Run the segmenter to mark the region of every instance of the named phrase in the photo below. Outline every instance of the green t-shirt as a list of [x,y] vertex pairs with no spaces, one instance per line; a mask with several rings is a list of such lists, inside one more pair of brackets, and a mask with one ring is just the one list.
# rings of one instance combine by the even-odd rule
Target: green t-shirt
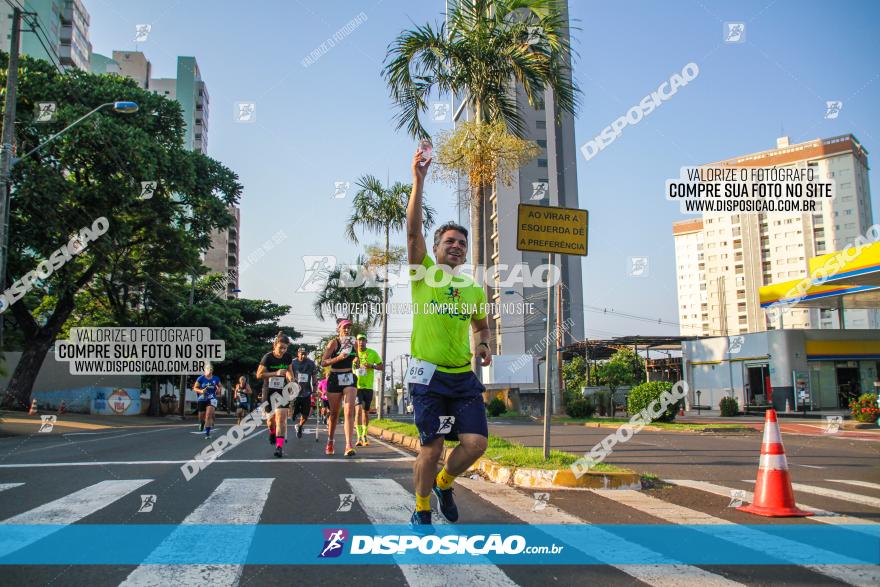
[[472,355],[469,338],[470,323],[472,319],[485,319],[486,292],[469,277],[464,275],[454,275],[438,266],[427,253],[421,264],[426,268],[425,277],[416,281],[413,273],[412,290],[413,317],[411,340],[411,356],[436,364],[439,371],[450,373],[458,373],[470,371]]
[[[378,352],[368,347],[363,351],[356,351],[358,362],[358,368],[365,364],[378,364],[382,362]],[[375,369],[369,368],[364,376],[357,376],[357,389],[373,389]],[[354,369],[356,374],[357,369]]]

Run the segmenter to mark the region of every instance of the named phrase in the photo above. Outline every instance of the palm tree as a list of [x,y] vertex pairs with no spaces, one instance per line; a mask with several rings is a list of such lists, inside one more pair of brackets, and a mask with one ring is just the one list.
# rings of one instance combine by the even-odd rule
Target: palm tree
[[[339,314],[333,311],[326,313],[331,314],[338,318],[344,317],[361,326],[365,329],[378,323],[379,315],[369,312],[370,304],[378,305],[382,299],[382,292],[380,288],[362,283],[358,285],[350,285],[356,282],[357,272],[365,266],[365,261],[364,257],[359,257],[355,267],[340,265],[326,271],[324,277],[324,285],[313,303],[313,309],[317,317],[321,320],[326,320],[325,309],[331,309],[338,304],[343,306],[348,310]],[[356,314],[353,309],[359,310]]]
[[[396,182],[387,189],[376,176],[364,175],[357,182],[358,190],[352,202],[352,213],[346,224],[346,237],[354,243],[358,243],[357,228],[384,235],[384,244],[383,259],[387,263],[391,256],[390,234],[402,231],[405,226],[408,199],[412,189],[412,185]],[[387,312],[382,311],[382,328],[381,357],[386,361],[387,341]],[[426,230],[433,225],[435,210],[425,203],[423,209],[423,224]],[[384,407],[384,376],[380,383],[378,411],[381,418]],[[384,309],[389,298],[388,280],[383,278],[382,299]]]
[[[447,23],[434,27],[427,24],[402,32],[389,48],[383,72],[393,100],[398,107],[397,128],[406,128],[410,135],[424,139],[429,135],[421,123],[420,114],[428,108],[428,98],[433,94],[464,96],[477,124],[502,121],[510,131],[521,138],[525,132],[525,125],[511,90],[512,80],[520,84],[532,108],[542,103],[545,90],[552,90],[558,120],[563,113],[574,114],[577,107],[579,89],[570,74],[570,47],[567,21],[560,9],[559,0],[449,0]],[[483,218],[486,183],[472,187],[470,201],[472,259],[475,266],[483,264],[484,243]]]

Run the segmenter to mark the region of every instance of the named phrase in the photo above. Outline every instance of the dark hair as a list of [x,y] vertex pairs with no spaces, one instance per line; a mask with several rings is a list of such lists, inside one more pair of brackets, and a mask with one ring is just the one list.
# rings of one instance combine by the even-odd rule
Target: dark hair
[[445,223],[436,229],[434,236],[434,247],[437,247],[444,233],[450,230],[458,231],[464,234],[467,240],[468,234],[468,230],[464,227],[452,221]]
[[274,343],[290,344],[290,340],[288,336],[281,331],[279,331],[276,336],[274,340]]

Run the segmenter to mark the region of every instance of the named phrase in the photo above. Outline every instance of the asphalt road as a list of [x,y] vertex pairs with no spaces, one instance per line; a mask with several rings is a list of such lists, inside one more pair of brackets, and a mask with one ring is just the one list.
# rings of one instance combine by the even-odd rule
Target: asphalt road
[[[412,508],[411,454],[375,441],[351,460],[323,455],[324,437],[316,444],[310,425],[303,439],[290,438],[284,459],[274,459],[264,430],[249,437],[187,482],[179,468],[207,444],[190,424],[81,432],[15,433],[0,439],[0,557],[20,547],[3,537],[2,523],[109,524],[311,524],[329,527],[353,524],[405,523]],[[34,565],[4,566],[0,572],[0,585],[104,586],[109,585],[336,585],[353,579],[375,585],[447,586],[452,585],[659,585],[789,585],[878,584],[880,568],[776,566],[641,565],[548,566],[544,565],[373,565],[328,567],[315,565]],[[456,489],[463,524],[679,524],[684,523],[785,524],[793,521],[759,518],[730,508],[730,497],[715,487],[697,489],[677,484],[640,491],[526,491],[465,477]],[[798,500],[870,524],[880,523],[880,482],[875,445],[822,439],[808,443],[785,437],[793,461],[830,467],[798,473],[796,480],[821,489],[842,492],[826,495],[798,493]],[[760,437],[712,437],[642,433],[619,455],[662,475],[685,481],[710,481],[725,489],[751,489],[743,480],[753,477]],[[609,431],[566,427],[558,431],[559,445],[576,451]],[[525,442],[541,431],[539,426],[505,425],[504,434]],[[305,549],[317,556],[321,544],[278,544],[278,548]],[[155,495],[153,511],[142,512],[142,495]],[[355,496],[350,511],[338,511],[346,493]],[[830,480],[868,481],[863,487]],[[242,548],[247,544],[218,544],[220,548]],[[823,525],[823,521],[800,519],[799,523]],[[217,432],[223,434],[231,424],[227,419]]]

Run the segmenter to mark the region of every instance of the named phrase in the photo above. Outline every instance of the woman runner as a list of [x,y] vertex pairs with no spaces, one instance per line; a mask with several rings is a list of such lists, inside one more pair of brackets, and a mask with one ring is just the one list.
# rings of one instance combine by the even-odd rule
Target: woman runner
[[245,376],[241,376],[234,389],[237,417],[237,424],[240,425],[243,418],[249,410],[250,397],[252,394],[252,390],[248,384]]
[[330,342],[324,352],[321,367],[332,367],[328,379],[328,394],[330,401],[330,409],[328,431],[328,441],[325,452],[328,456],[334,454],[334,435],[339,416],[340,402],[344,399],[344,432],[346,444],[344,455],[348,457],[356,455],[352,443],[352,438],[354,431],[354,418],[356,391],[352,364],[356,354],[354,341],[351,335],[352,323],[346,319],[340,319],[337,325],[339,336]]

